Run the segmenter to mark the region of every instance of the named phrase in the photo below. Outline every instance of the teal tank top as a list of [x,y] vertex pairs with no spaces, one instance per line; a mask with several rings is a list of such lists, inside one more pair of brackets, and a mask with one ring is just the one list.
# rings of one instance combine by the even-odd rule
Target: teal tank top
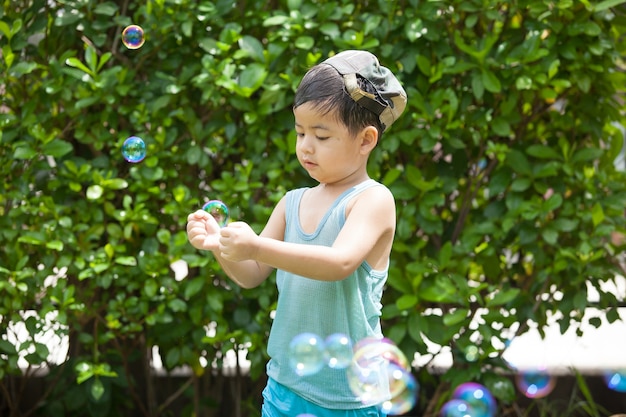
[[[331,409],[356,409],[365,407],[351,391],[348,384],[345,369],[333,369],[325,365],[320,372],[307,376],[300,376],[291,369],[287,353],[290,342],[296,336],[305,332],[315,333],[323,339],[334,333],[342,333],[348,335],[354,343],[366,337],[382,337],[380,321],[382,291],[387,278],[388,266],[383,270],[373,270],[367,262],[363,262],[352,275],[342,280],[333,282],[315,280],[278,270],[276,280],[279,294],[275,316],[271,329],[268,344],[269,361],[267,365],[268,376],[312,403]],[[286,194],[286,225],[284,241],[310,245],[332,245],[345,222],[347,205],[350,200],[367,188],[382,185],[370,179],[346,191],[338,197],[322,219],[316,230],[310,234],[303,232],[298,214],[301,199],[307,188],[292,190]]]

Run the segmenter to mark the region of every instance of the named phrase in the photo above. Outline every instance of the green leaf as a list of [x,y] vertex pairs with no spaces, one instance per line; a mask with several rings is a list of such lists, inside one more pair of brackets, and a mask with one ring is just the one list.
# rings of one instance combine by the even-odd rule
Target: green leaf
[[424,56],[422,55],[417,55],[416,59],[417,65],[421,72],[426,76],[430,77],[431,73],[431,67],[430,60]]
[[135,257],[129,256],[124,256],[122,257],[116,257],[115,260],[116,263],[121,265],[130,266],[135,266],[137,265],[137,261]]
[[545,159],[562,159],[561,155],[552,148],[548,146],[544,145],[532,145],[526,148],[526,153],[531,156],[538,158]]
[[496,74],[487,69],[483,69],[482,74],[482,81],[484,86],[486,90],[493,93],[497,93],[501,92],[502,86],[501,88],[501,83]]
[[18,159],[30,159],[34,158],[37,154],[36,150],[30,147],[30,145],[25,145],[21,146],[18,146],[15,150],[13,154],[13,158]]
[[484,94],[484,90],[485,88],[483,78],[479,72],[474,72],[472,75],[471,84],[473,93],[476,99],[481,100]]
[[451,258],[452,254],[452,243],[448,240],[441,248],[439,252],[439,266],[442,270],[446,268],[447,268],[450,263]]
[[275,26],[282,25],[289,21],[289,17],[284,15],[275,15],[264,20],[262,25],[266,27],[271,26]]
[[468,318],[469,310],[463,308],[459,308],[448,314],[443,315],[443,323],[447,326],[451,326],[460,323],[464,322]]
[[487,299],[486,306],[489,307],[493,307],[502,305],[506,304],[516,298],[520,294],[520,289],[516,288],[511,288],[506,290],[498,290],[492,297]]
[[590,148],[584,148],[577,150],[572,158],[572,162],[586,162],[599,159],[604,151],[598,148],[588,147]]
[[510,136],[512,132],[511,129],[510,125],[508,121],[502,117],[496,117],[492,122],[492,128],[494,132],[495,133],[499,136],[503,136],[504,137]]
[[528,189],[532,183],[530,179],[526,178],[516,178],[511,184],[511,190],[516,192],[520,192],[524,191]]
[[105,2],[97,5],[94,9],[94,13],[107,16],[114,16],[118,10],[118,6],[115,3],[111,2]]
[[158,290],[158,286],[157,282],[153,279],[147,279],[144,284],[144,291],[146,296],[150,298],[154,297],[156,294]]
[[87,190],[86,195],[89,200],[94,200],[98,199],[103,195],[104,189],[99,185],[92,185],[87,188]]
[[50,241],[46,242],[46,247],[57,251],[62,251],[64,247],[64,245],[63,241],[59,240],[52,240],[54,241]]
[[261,86],[267,77],[268,73],[265,67],[260,64],[254,63],[247,66],[242,72],[239,77],[238,83],[242,90],[242,95],[248,97]]
[[187,280],[186,285],[184,291],[184,298],[187,300],[191,299],[195,295],[199,293],[204,286],[205,280],[202,278],[196,278],[189,280]]
[[92,76],[94,75],[90,69],[86,66],[78,59],[74,57],[71,57],[66,59],[66,65],[79,69],[84,72]]
[[547,243],[551,245],[555,245],[557,243],[558,237],[558,233],[556,230],[550,229],[545,229],[541,231],[541,234],[543,238],[546,242]]
[[96,377],[93,381],[90,391],[91,394],[93,398],[97,401],[102,397],[105,391],[104,385],[103,384],[99,377]]
[[417,296],[416,296],[412,294],[405,294],[396,300],[396,306],[397,306],[399,310],[406,310],[414,308],[417,304],[418,300]]
[[516,79],[515,85],[518,90],[528,90],[532,88],[533,84],[533,82],[531,78],[527,76],[521,76]]
[[252,58],[259,62],[263,62],[265,61],[263,44],[256,38],[248,35],[244,35],[238,42],[241,49],[247,53]]
[[13,35],[9,26],[6,22],[0,20],[0,32],[6,37],[8,41],[10,41]]
[[508,164],[514,171],[523,175],[530,176],[532,175],[531,164],[523,153],[517,150],[513,149],[506,155],[506,160]]
[[102,186],[109,189],[116,190],[125,189],[128,187],[128,183],[126,180],[119,178],[112,178],[114,179],[103,180],[101,183]]
[[605,215],[602,207],[599,203],[595,203],[592,208],[591,212],[593,225],[597,226],[605,220]]
[[314,38],[310,36],[299,36],[295,41],[295,46],[300,49],[306,50],[310,50],[314,46],[315,42]]
[[593,8],[596,13],[597,12],[606,10],[620,5],[626,3],[626,0],[605,0],[593,5]]
[[44,154],[54,157],[61,157],[73,151],[73,146],[69,143],[62,140],[58,139],[47,143],[44,145],[42,150]]

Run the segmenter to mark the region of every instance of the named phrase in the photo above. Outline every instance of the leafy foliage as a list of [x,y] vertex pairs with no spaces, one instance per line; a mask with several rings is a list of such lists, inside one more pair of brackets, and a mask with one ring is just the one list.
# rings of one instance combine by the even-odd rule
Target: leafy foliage
[[[24,360],[29,375],[48,361],[50,350],[38,335],[47,330],[71,340],[66,363],[51,368],[58,391],[34,407],[47,415],[120,415],[133,408],[148,416],[166,411],[173,400],[156,401],[154,383],[147,373],[152,345],[157,347],[167,370],[186,365],[193,370],[191,389],[184,391],[196,413],[212,404],[199,404],[198,380],[210,378],[211,364],[220,367],[227,351],[247,347],[254,380],[261,377],[266,358],[264,348],[277,292],[271,284],[245,291],[229,282],[211,257],[193,250],[185,238],[186,216],[211,198],[228,203],[232,217],[248,221],[259,232],[276,202],[290,188],[311,184],[294,157],[292,94],[305,70],[330,54],[344,49],[369,49],[399,76],[410,96],[406,113],[383,138],[370,163],[370,174],[390,187],[397,199],[398,226],[384,308],[384,330],[408,354],[428,355],[429,341],[452,350],[455,366],[442,377],[450,387],[467,380],[482,380],[502,402],[514,401],[513,387],[495,371],[504,365],[499,357],[506,339],[526,331],[530,322],[543,329],[550,315],[558,315],[562,331],[579,325],[588,304],[586,284],[600,291],[599,309],[614,322],[619,300],[601,286],[621,271],[615,255],[622,249],[610,235],[624,230],[625,180],[612,164],[622,147],[623,102],[626,17],[623,1],[397,1],[155,1],[4,0],[0,15],[1,160],[0,227],[0,383],[10,415],[18,415],[18,398],[8,391]],[[144,138],[149,156],[140,164],[129,164],[120,156],[121,143],[130,135]],[[132,23],[143,26],[147,42],[138,50],[127,50],[120,41],[121,29]],[[190,267],[186,279],[178,280],[170,264],[182,260]],[[10,323],[24,322],[28,340],[15,341]],[[431,412],[445,399],[445,390],[424,405]],[[478,350],[470,362],[465,352],[471,346]]]

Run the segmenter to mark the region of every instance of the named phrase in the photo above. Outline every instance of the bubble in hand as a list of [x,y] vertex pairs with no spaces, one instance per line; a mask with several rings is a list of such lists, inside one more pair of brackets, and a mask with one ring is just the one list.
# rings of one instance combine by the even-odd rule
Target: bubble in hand
[[211,200],[203,205],[202,209],[206,211],[211,214],[220,226],[223,227],[228,223],[229,217],[229,210],[227,206],[222,201],[216,200]]

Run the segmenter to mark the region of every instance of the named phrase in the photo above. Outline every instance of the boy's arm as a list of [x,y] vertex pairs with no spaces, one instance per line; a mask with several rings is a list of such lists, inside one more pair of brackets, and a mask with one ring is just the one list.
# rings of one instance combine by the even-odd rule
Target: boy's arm
[[[355,271],[368,256],[373,253],[375,248],[386,256],[395,230],[395,205],[393,197],[387,189],[382,187],[374,187],[358,195],[347,217],[346,222],[332,246],[308,245],[285,242],[272,236],[266,235],[256,236],[245,223],[234,223],[221,230],[220,251],[224,258],[234,261],[248,259],[252,259],[263,264],[309,278],[326,281],[342,280]],[[385,241],[390,242],[386,247],[379,242]]]

